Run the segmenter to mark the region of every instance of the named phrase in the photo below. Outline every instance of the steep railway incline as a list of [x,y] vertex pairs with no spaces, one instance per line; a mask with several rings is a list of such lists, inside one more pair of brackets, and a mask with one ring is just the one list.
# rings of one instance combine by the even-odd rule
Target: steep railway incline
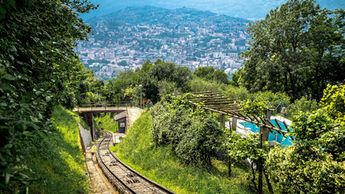
[[161,186],[147,179],[134,171],[120,161],[109,149],[110,144],[112,140],[112,135],[106,131],[104,138],[102,138],[98,144],[98,148],[96,157],[99,164],[104,173],[112,184],[122,193],[133,193],[156,194],[168,194],[172,193],[172,192]]

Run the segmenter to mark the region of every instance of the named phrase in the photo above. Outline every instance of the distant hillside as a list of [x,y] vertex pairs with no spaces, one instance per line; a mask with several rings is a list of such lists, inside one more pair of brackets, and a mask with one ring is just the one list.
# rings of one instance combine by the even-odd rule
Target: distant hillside
[[[100,4],[99,9],[91,12],[91,13],[82,15],[83,19],[88,19],[97,16],[108,14],[123,8],[130,6],[142,6],[147,5],[167,8],[172,9],[184,7],[188,7],[197,9],[202,10],[206,10],[211,11],[216,13],[225,14],[231,16],[244,18],[249,19],[259,19],[264,17],[270,10],[275,8],[285,2],[287,0],[211,0],[186,0],[182,1],[178,0],[132,0],[125,1],[103,0],[92,0],[90,1],[96,4]],[[330,9],[342,8],[343,10],[345,7],[345,0],[317,0],[318,3],[323,7]]]
[[134,6],[132,7],[128,7],[106,15],[92,18],[86,21],[93,25],[101,21],[109,25],[116,24],[131,24],[135,25],[140,24],[158,24],[172,26],[180,25],[184,25],[192,23],[200,23],[205,22],[205,26],[208,23],[218,23],[229,22],[236,23],[244,25],[250,21],[245,19],[223,15],[218,14],[207,11],[202,11],[194,9],[189,8],[169,9],[160,8],[152,6]]
[[81,42],[76,49],[85,66],[94,71],[96,76],[105,79],[115,76],[120,72],[129,69],[136,69],[148,60],[154,61],[160,59],[182,65],[194,69],[200,66],[212,66],[218,69],[226,70],[230,73],[236,71],[243,63],[243,59],[240,58],[240,53],[244,51],[248,48],[248,43],[249,35],[246,29],[250,21],[245,19],[204,11],[188,8],[168,9],[149,6],[144,6],[140,7],[128,7],[106,15],[92,18],[86,21],[92,26],[92,32],[88,41]]

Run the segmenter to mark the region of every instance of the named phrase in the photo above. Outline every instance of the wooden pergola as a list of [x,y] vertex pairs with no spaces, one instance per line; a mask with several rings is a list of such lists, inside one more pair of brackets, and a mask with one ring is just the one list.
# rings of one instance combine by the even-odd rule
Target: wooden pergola
[[[235,101],[226,97],[222,94],[208,91],[194,93],[186,98],[192,104],[198,106],[202,106],[206,110],[212,111],[220,114],[220,121],[222,126],[225,127],[225,115],[232,117],[231,126],[229,122],[230,131],[235,131],[237,127],[237,119],[239,119],[255,124],[260,127],[260,146],[262,149],[263,142],[268,141],[268,136],[270,131],[276,131],[281,134],[285,134],[288,133],[289,128],[287,124],[283,121],[284,126],[285,124],[286,131],[282,129],[277,119],[274,119],[277,125],[274,125],[271,121],[271,110],[267,110],[266,117],[260,117],[253,115],[241,113],[241,108],[239,104]],[[263,193],[263,165],[265,159],[261,158],[258,164],[259,178],[258,189],[258,193],[261,194]],[[229,176],[231,173],[231,165],[229,159]]]
[[[240,119],[257,125],[258,126],[266,128],[272,131],[276,131],[280,133],[286,134],[288,132],[283,130],[279,123],[277,119],[274,119],[277,124],[277,127],[271,122],[270,117],[270,110],[268,110],[266,117],[260,117],[253,115],[241,113],[241,108],[239,104],[235,101],[219,93],[208,91],[200,92],[194,93],[186,98],[191,103],[195,105],[200,105],[206,110],[214,112],[219,113],[222,117],[226,115],[236,119]],[[283,121],[282,123],[284,124],[286,129],[289,129],[287,124]]]

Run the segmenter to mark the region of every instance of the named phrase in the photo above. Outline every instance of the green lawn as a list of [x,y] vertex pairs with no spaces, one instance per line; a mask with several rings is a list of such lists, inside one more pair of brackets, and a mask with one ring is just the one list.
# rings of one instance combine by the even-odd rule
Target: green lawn
[[34,137],[28,139],[27,146],[23,151],[25,155],[24,159],[27,165],[33,170],[32,174],[35,179],[29,187],[29,193],[43,194],[62,193],[90,193],[88,188],[89,184],[85,172],[85,163],[80,144],[77,121],[80,121],[78,116],[71,112],[61,107],[56,107],[51,120],[55,129],[53,132],[48,132],[48,134],[41,132],[37,132]]
[[152,118],[151,114],[148,110],[138,119],[130,129],[126,138],[118,145],[111,148],[117,155],[120,159],[143,175],[177,193],[216,193],[247,194],[252,192],[249,188],[249,182],[246,178],[248,174],[247,170],[238,167],[234,167],[233,172],[234,176],[230,178],[227,177],[227,170],[226,165],[218,161],[213,161],[214,169],[209,172],[207,170],[181,164],[173,155],[169,147],[155,147],[152,138]]

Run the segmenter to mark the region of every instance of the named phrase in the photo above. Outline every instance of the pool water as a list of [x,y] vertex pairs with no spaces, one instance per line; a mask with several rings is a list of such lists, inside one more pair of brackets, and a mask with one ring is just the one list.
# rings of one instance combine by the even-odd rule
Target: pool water
[[[271,131],[268,137],[268,141],[271,142],[277,142],[282,145],[282,147],[290,146],[294,143],[292,143],[292,139],[290,136],[284,137],[284,135],[279,133],[275,131]],[[241,125],[249,129],[254,133],[259,133],[260,131],[260,127],[250,122],[240,122]],[[281,130],[288,131],[283,123],[283,122],[279,121],[279,126],[283,129]],[[278,126],[278,125],[274,119],[272,119],[271,122],[274,126]]]

